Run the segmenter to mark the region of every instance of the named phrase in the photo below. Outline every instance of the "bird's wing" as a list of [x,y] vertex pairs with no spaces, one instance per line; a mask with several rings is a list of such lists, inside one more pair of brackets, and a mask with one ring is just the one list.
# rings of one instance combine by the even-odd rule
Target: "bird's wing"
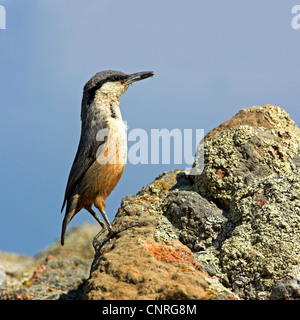
[[97,129],[91,128],[88,130],[82,130],[81,136],[78,148],[69,176],[66,188],[65,195],[61,211],[63,211],[66,202],[72,194],[78,183],[81,179],[84,174],[96,159],[96,154],[99,147],[106,142],[106,138],[101,141],[96,140],[97,131],[98,129],[102,129],[98,127]]

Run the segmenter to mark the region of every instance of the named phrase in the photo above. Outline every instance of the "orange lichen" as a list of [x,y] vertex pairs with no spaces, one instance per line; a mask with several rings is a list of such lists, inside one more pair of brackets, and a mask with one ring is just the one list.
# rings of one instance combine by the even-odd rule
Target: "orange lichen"
[[207,292],[205,296],[206,299],[210,299],[212,296],[216,296],[216,294],[214,290],[211,290]]
[[[144,240],[143,243],[145,250],[159,260],[166,263],[182,263],[188,266],[191,266],[198,270],[203,270],[202,265],[195,260],[191,252],[188,248],[181,247],[175,248],[172,246],[160,243],[154,243]],[[189,271],[187,267],[180,269],[184,272]]]

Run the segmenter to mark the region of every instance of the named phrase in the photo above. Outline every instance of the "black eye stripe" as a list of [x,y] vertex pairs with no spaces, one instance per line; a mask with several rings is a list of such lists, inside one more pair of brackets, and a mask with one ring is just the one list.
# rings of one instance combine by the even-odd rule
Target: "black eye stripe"
[[106,78],[107,79],[102,80],[97,83],[92,87],[87,90],[88,94],[88,102],[86,103],[90,104],[94,99],[96,91],[102,87],[106,82],[112,82],[121,81],[126,79],[129,77],[126,75],[122,76],[122,75],[115,75],[111,76]]
[[121,81],[122,80],[120,76],[114,76],[110,79],[113,81]]

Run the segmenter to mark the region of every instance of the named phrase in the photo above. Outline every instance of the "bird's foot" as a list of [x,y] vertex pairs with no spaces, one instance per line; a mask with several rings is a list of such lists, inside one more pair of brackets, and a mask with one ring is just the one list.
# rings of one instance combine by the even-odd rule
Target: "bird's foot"
[[115,228],[112,228],[111,224],[108,228],[103,229],[94,237],[93,242],[93,246],[96,252],[98,252],[104,247],[110,243],[111,239],[121,232],[134,227],[141,227],[146,225],[148,224],[144,221],[129,220],[125,221],[124,221]]
[[102,228],[99,233],[94,237],[93,242],[93,246],[96,252],[99,252],[102,248],[110,243],[111,238],[113,238],[116,234],[116,232],[112,229]]

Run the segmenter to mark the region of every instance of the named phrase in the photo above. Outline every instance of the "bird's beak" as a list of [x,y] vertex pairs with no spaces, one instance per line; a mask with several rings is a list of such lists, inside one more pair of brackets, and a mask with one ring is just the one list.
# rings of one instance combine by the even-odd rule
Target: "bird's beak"
[[149,77],[151,77],[155,74],[151,71],[144,71],[142,72],[134,73],[128,76],[128,77],[125,81],[125,83],[131,84],[131,83],[145,79]]

